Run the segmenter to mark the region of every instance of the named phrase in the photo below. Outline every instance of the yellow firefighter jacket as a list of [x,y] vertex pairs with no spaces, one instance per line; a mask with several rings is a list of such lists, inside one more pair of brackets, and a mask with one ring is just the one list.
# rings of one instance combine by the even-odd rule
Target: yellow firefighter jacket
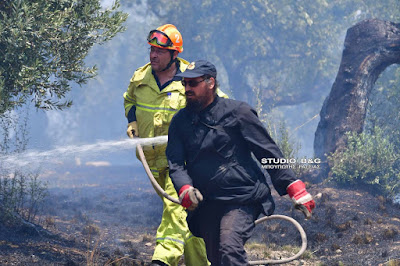
[[[164,135],[168,135],[168,130],[171,120],[175,113],[186,106],[185,90],[180,81],[173,81],[161,91],[158,86],[152,71],[150,62],[142,67],[138,68],[131,79],[130,84],[127,90],[123,95],[124,99],[125,115],[127,116],[131,108],[134,106],[136,107],[136,117],[139,133],[139,137],[144,138],[155,137]],[[166,148],[166,144],[151,145],[144,146],[143,149],[147,162],[152,169],[159,169],[166,168],[168,165],[165,153]],[[189,63],[185,59],[177,58],[180,62],[180,71],[184,71]],[[218,89],[217,94],[221,97],[227,97],[227,95]]]

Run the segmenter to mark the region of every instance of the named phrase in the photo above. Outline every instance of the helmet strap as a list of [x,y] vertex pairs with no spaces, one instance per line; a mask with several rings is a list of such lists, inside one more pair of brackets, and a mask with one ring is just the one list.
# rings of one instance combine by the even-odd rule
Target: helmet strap
[[170,61],[166,67],[162,70],[160,72],[166,71],[166,70],[170,68],[173,63],[177,61],[177,59],[173,59],[173,57],[175,50],[170,50],[170,53],[171,57]]

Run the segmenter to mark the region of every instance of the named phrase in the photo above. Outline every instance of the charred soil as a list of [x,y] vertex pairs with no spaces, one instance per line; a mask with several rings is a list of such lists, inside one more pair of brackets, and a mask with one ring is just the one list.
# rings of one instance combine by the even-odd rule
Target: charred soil
[[[144,176],[131,169],[115,172],[111,169],[82,169],[64,175],[54,172],[43,177],[56,182],[49,189],[50,193],[41,215],[34,225],[15,223],[11,225],[0,224],[0,265],[149,265],[155,244],[155,235],[162,211],[162,204],[158,196]],[[286,197],[279,197],[275,192],[276,213],[293,217],[304,227],[308,238],[308,248],[301,258],[288,265],[400,265],[400,208],[381,197],[361,190],[338,188],[331,185],[311,184],[307,190],[316,197],[317,207],[311,220],[304,220],[302,214],[292,208],[291,201]],[[257,225],[254,235],[245,246],[251,260],[276,259],[291,256],[297,252],[301,244],[300,235],[292,225],[284,222],[267,222]]]

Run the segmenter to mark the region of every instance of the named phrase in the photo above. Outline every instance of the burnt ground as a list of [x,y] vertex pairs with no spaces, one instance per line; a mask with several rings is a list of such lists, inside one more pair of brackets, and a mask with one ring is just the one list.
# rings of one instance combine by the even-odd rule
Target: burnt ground
[[[59,169],[42,173],[42,179],[49,181],[49,195],[37,220],[35,228],[27,225],[15,227],[0,225],[0,265],[149,265],[155,242],[154,237],[160,219],[162,208],[160,200],[141,170],[129,167],[79,167],[72,170]],[[274,191],[277,209],[275,213],[293,217],[304,227],[308,238],[308,248],[300,259],[287,265],[400,265],[400,208],[378,196],[361,190],[339,188],[326,184],[310,184],[308,191],[314,195],[318,195],[316,199],[317,207],[311,220],[306,221],[299,212],[293,209],[290,200],[286,197],[278,197]],[[257,226],[254,236],[246,246],[251,260],[276,259],[294,255],[301,244],[299,234],[288,222],[265,222]]]

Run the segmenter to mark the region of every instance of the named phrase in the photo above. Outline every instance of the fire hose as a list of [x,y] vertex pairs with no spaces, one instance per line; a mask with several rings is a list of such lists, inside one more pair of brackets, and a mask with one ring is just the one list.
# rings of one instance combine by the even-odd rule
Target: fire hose
[[[293,224],[300,233],[302,243],[301,248],[296,254],[288,258],[277,260],[266,260],[250,261],[249,264],[252,265],[259,265],[280,264],[287,263],[294,260],[298,259],[305,251],[307,247],[307,239],[306,234],[302,226],[294,219],[290,217],[283,215],[270,215],[257,219],[255,222],[256,225],[266,221],[275,220],[284,220],[289,222]],[[164,190],[158,183],[151,172],[150,168],[146,160],[141,144],[137,142],[137,148],[140,159],[149,178],[151,183],[158,192],[163,196],[169,200],[177,204],[180,204],[179,200],[171,196],[167,193]]]

